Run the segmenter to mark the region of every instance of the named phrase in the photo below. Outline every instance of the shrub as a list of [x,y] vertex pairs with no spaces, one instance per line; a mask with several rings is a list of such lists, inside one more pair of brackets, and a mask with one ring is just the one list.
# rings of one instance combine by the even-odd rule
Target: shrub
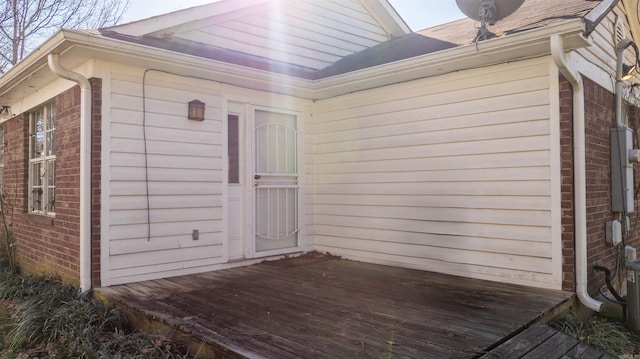
[[102,301],[78,296],[79,290],[72,286],[66,285],[56,279],[22,275],[5,275],[0,280],[0,297],[6,299],[19,300],[22,313],[19,321],[7,335],[5,346],[14,352],[28,348],[45,348],[50,358],[160,358],[167,359],[189,358],[173,346],[169,337],[147,335],[143,333],[126,333],[125,328],[125,317],[115,309],[107,307]]
[[640,336],[626,328],[623,323],[605,318],[597,314],[594,315],[585,320],[581,320],[578,316],[571,312],[559,320],[552,322],[551,326],[583,342],[588,345],[593,346],[614,355],[634,354],[640,352]]

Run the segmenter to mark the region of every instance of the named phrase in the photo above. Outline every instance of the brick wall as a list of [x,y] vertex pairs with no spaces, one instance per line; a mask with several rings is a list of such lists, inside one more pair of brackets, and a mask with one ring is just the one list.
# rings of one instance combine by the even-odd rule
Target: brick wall
[[[79,186],[80,170],[80,88],[76,86],[55,97],[56,115],[56,218],[44,216],[28,214],[28,170],[29,122],[27,113],[17,116],[5,123],[5,192],[12,210],[8,217],[12,222],[17,246],[17,254],[20,267],[23,271],[34,273],[45,273],[55,275],[70,283],[79,284],[79,209],[80,191]],[[92,223],[92,244],[97,247],[91,250],[93,259],[99,261],[93,264],[92,277],[99,280],[100,202],[100,153],[97,152],[92,159],[92,202],[92,214],[95,219]],[[101,80],[92,78],[94,101],[93,107],[92,126],[95,130],[93,138],[99,145],[92,150],[100,150],[100,102]]]
[[574,212],[573,185],[574,181],[573,172],[573,130],[572,91],[570,83],[561,77],[560,86],[560,111],[561,121],[560,125],[561,165],[561,188],[562,226],[563,284],[562,286],[564,290],[575,291],[575,283],[574,238]]
[[[615,218],[611,210],[610,147],[610,129],[615,126],[615,95],[584,77],[585,103],[585,130],[587,210],[587,262],[590,267],[596,263],[614,270],[616,261],[616,251],[612,246],[605,243],[605,223]],[[563,272],[563,290],[575,291],[574,226],[573,187],[573,167],[572,128],[573,124],[572,109],[572,93],[570,85],[562,76],[560,80],[562,191],[562,226]],[[588,269],[589,294],[596,295],[598,288],[604,284],[604,274]],[[626,240],[627,244],[640,247],[640,237],[635,230]],[[636,184],[639,183],[640,177],[636,175]],[[634,223],[635,213],[630,215]],[[640,172],[637,168],[636,174]],[[635,121],[631,121],[632,126]]]
[[92,126],[91,173],[91,214],[92,218],[91,222],[91,260],[92,266],[91,270],[92,280],[93,287],[100,287],[100,238],[101,224],[100,220],[101,206],[101,128],[102,91],[102,79],[91,78],[90,80],[92,87]]

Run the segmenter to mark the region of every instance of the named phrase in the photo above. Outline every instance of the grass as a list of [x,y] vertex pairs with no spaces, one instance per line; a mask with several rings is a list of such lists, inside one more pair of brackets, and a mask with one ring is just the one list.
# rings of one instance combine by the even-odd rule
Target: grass
[[13,322],[10,317],[6,309],[2,306],[0,306],[0,348],[4,348],[6,344],[5,339],[7,336],[13,325]]
[[624,326],[621,322],[606,318],[596,314],[585,320],[581,320],[575,313],[570,312],[562,318],[550,323],[551,326],[567,334],[572,336],[590,346],[592,346],[616,356],[632,355],[640,353],[640,334],[630,330]]
[[141,358],[184,359],[190,357],[174,346],[170,336],[151,336],[143,333],[127,331],[126,318],[116,310],[108,307],[100,300],[79,297],[77,288],[64,284],[56,279],[25,275],[4,275],[0,276],[0,298],[5,302],[17,303],[19,314],[12,322],[5,312],[0,311],[0,355],[11,358],[17,357],[19,353],[36,353],[33,357],[45,356],[51,358]]

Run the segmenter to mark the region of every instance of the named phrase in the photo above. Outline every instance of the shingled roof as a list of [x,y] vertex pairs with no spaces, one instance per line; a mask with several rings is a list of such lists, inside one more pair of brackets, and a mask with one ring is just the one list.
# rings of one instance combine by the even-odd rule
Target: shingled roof
[[[522,6],[514,13],[493,25],[489,26],[489,30],[499,36],[507,35],[543,27],[571,19],[582,18],[601,2],[600,1],[588,0],[526,0]],[[460,20],[418,31],[419,34],[458,45],[467,45],[473,43],[477,35],[478,23],[472,19],[466,18]]]
[[[345,56],[323,68],[312,68],[274,58],[261,57],[235,49],[218,47],[213,44],[208,44],[170,36],[159,36],[155,34],[136,36],[119,32],[119,27],[102,30],[102,36],[215,60],[311,80],[319,79],[419,56],[473,43],[477,33],[477,22],[470,19],[463,19],[394,38]],[[526,0],[518,11],[488,28],[497,35],[503,36],[543,27],[568,20],[581,18],[598,5],[601,1],[583,0]]]

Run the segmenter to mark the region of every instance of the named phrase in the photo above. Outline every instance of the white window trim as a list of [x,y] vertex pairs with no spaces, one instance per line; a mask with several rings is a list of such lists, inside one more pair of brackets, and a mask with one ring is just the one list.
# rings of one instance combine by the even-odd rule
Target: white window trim
[[[55,173],[54,176],[54,186],[48,186],[46,175],[47,165],[52,161],[55,167],[56,157],[56,153],[49,155],[45,154],[48,147],[47,139],[47,133],[53,129],[55,132],[56,121],[55,114],[56,116],[55,104],[52,102],[43,105],[29,112],[29,149],[28,153],[29,159],[29,166],[28,170],[29,184],[28,213],[33,214],[55,217],[55,212],[47,210],[50,202],[51,190],[53,190],[53,196],[55,196]],[[44,136],[42,146],[42,155],[38,157],[32,158],[32,152],[34,147],[35,133],[35,114],[40,111],[44,111]],[[41,210],[37,210],[33,208],[33,198],[34,180],[33,165],[40,162],[40,173],[36,175],[41,176],[41,181],[42,199]],[[53,116],[54,129],[47,128],[47,116]]]

